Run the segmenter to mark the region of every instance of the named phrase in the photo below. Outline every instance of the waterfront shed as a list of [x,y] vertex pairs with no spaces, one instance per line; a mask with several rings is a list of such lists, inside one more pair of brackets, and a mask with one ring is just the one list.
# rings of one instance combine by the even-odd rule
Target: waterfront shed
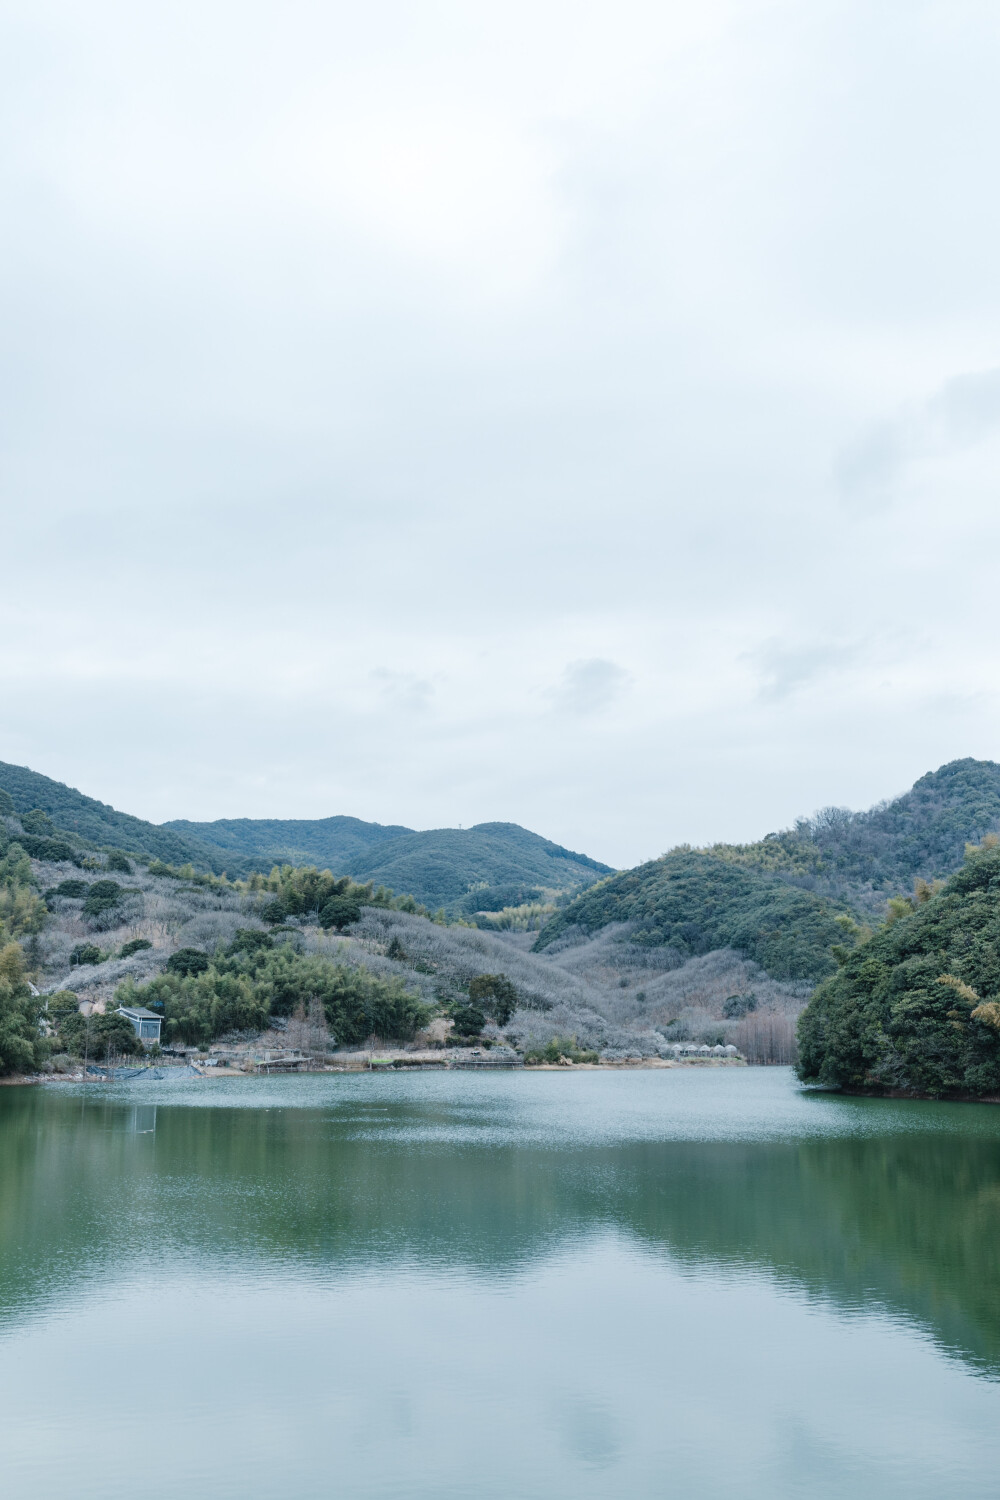
[[153,1011],[140,1007],[118,1007],[118,1013],[128,1019],[133,1026],[137,1036],[144,1045],[151,1045],[160,1041],[162,1017]]

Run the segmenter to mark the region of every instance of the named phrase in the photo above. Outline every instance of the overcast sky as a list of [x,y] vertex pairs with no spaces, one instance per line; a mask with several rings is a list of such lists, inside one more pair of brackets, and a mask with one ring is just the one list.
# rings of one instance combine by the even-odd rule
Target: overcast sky
[[825,804],[867,806],[955,756],[1000,758],[999,592],[1000,444],[1000,11],[993,0],[741,0],[507,0],[501,3],[271,0],[9,0],[0,6],[0,506],[0,754],[154,821],[175,817],[351,815],[424,827],[509,819],[621,866],[685,841],[757,837]]

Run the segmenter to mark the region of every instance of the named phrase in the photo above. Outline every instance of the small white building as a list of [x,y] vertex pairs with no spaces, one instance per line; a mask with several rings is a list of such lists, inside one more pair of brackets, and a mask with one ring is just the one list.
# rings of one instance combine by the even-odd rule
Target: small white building
[[159,1043],[162,1023],[162,1017],[153,1011],[140,1007],[119,1007],[117,1013],[125,1017],[133,1026],[137,1036],[144,1045]]

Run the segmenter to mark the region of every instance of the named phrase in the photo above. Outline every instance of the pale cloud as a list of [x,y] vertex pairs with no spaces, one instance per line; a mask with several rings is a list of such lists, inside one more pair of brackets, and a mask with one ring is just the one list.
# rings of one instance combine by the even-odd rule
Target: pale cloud
[[0,256],[0,758],[29,763],[131,811],[158,818],[348,813],[420,827],[508,817],[620,865],[684,840],[755,836],[820,805],[875,801],[953,755],[1000,755],[997,641],[990,590],[969,583],[1000,549],[1000,300],[994,258],[1000,209],[992,184],[1000,41],[992,8],[979,0],[861,2],[516,0],[504,7],[306,0],[231,3],[11,0],[0,19],[0,186],[6,209]]
[[615,662],[600,658],[592,658],[568,663],[557,686],[550,690],[550,698],[557,711],[577,715],[594,714],[610,706],[622,693],[631,681],[628,672]]
[[977,444],[1000,430],[1000,368],[954,376],[924,401],[907,403],[893,419],[876,423],[839,454],[835,462],[836,475],[846,502],[851,505],[889,505],[906,468],[924,459],[949,455]]

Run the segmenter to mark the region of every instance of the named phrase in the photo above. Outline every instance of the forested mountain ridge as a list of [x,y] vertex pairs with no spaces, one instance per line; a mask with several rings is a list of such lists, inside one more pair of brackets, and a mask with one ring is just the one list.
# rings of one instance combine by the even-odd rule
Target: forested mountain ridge
[[890,895],[909,887],[915,878],[931,880],[949,875],[962,866],[966,844],[979,843],[985,835],[1000,828],[1000,763],[964,758],[949,763],[921,777],[907,793],[862,812],[850,813],[843,809],[826,809],[814,818],[800,822],[797,829],[818,847],[826,870],[859,885],[868,883],[876,890]]
[[1000,830],[1000,764],[968,758],[951,762],[921,777],[908,792],[861,812],[830,806],[809,818],[799,818],[794,827],[750,845],[715,845],[705,852],[777,874],[784,879],[827,895],[840,896],[853,905],[880,914],[887,897],[909,890],[915,879],[932,880],[948,876],[962,865],[966,845],[977,843],[988,833]]
[[74,850],[120,849],[132,857],[238,876],[270,869],[274,864],[317,865],[365,883],[389,886],[434,909],[444,908],[452,917],[540,900],[544,893],[574,893],[610,871],[610,867],[512,823],[484,823],[469,829],[412,830],[401,825],[383,825],[345,816],[314,820],[224,820],[202,824],[179,819],[160,826],[127,814],[30,769],[0,762],[0,788],[9,794],[18,817],[46,818],[18,837],[31,857],[68,859]]
[[[54,834],[86,847],[119,848],[133,855],[180,864],[189,862],[218,874],[226,867],[222,851],[170,829],[119,811],[65,784],[21,766],[0,762],[0,789],[7,792],[19,817],[40,809],[54,824]],[[234,864],[231,860],[228,871],[234,874]],[[241,860],[238,873],[248,862]]]
[[600,882],[555,913],[542,929],[535,947],[539,952],[576,930],[589,935],[616,921],[634,924],[633,942],[674,946],[682,957],[728,945],[756,960],[774,977],[816,979],[834,971],[837,948],[853,941],[852,917],[859,925],[884,916],[888,899],[912,889],[914,881],[946,878],[962,865],[965,848],[1000,827],[1000,764],[963,758],[925,775],[905,794],[861,813],[832,807],[753,844],[676,849],[647,864]]
[[318,819],[221,819],[203,823],[182,819],[169,820],[161,826],[186,838],[264,865],[313,863],[346,870],[350,864],[364,862],[374,845],[413,833],[413,829],[401,825],[386,825],[341,815]]
[[275,863],[316,863],[350,875],[355,879],[406,891],[428,906],[466,915],[538,897],[542,890],[573,891],[610,872],[610,867],[583,854],[571,851],[514,823],[490,822],[463,829],[446,828],[422,831],[342,817],[315,820],[223,820],[206,824],[176,820],[164,826],[263,866]]

